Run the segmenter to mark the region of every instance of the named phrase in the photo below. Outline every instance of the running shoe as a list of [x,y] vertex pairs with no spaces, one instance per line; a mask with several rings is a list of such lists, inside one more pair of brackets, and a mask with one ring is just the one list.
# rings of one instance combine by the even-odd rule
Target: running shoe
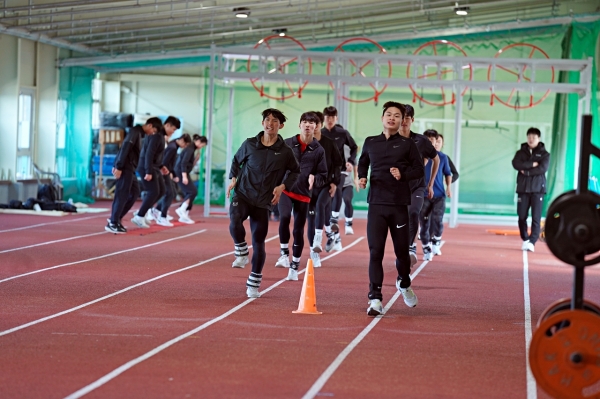
[[534,252],[534,244],[528,241],[527,240],[527,244],[526,251],[533,252]]
[[287,275],[286,280],[291,281],[297,281],[298,279],[298,271],[294,269],[290,268],[288,272],[288,277]]
[[433,255],[431,247],[431,244],[426,244],[428,245],[423,246],[423,260],[426,261],[430,261],[433,259]]
[[310,255],[313,262],[313,266],[316,267],[314,268],[321,267],[321,263],[320,254],[311,250]]
[[173,227],[174,225],[168,221],[168,219],[161,216],[157,219],[156,218],[156,223],[161,226],[168,227]]
[[354,235],[354,231],[352,226],[352,222],[346,222],[345,225],[345,234],[348,235]]
[[339,233],[336,233],[335,236],[335,243],[333,249],[334,250],[339,251],[343,250],[342,249],[341,237]]
[[232,265],[233,268],[244,268],[247,263],[248,265],[249,261],[247,254],[246,256],[237,256]]
[[249,299],[250,298],[259,298],[260,296],[259,290],[258,287],[247,287],[247,289],[246,293]]
[[141,228],[150,228],[150,227],[146,222],[145,218],[140,216],[136,214],[131,220],[132,223]]
[[322,232],[318,233],[315,233],[315,235],[313,241],[312,251],[319,253],[323,251],[322,244]]
[[290,266],[289,255],[284,254],[282,253],[275,265],[276,268],[289,268]]
[[188,212],[189,211],[183,211],[183,216],[180,215],[179,222],[187,224],[193,224],[196,222],[189,217]]
[[125,234],[127,231],[122,225],[118,224],[114,224],[109,222],[105,227],[105,229],[108,233],[109,232],[116,234]]
[[418,261],[417,255],[416,252],[417,249],[416,244],[413,243],[409,248],[410,264],[411,269]]
[[527,251],[528,250],[528,246],[530,243],[530,241],[528,240],[524,241],[523,240],[522,247],[521,249],[524,251]]
[[401,280],[397,280],[396,282],[396,286],[402,295],[405,303],[408,307],[415,307],[418,303],[418,299],[411,287],[405,288],[401,288],[400,285]]
[[432,249],[433,255],[441,256],[442,255],[441,248],[441,243],[438,242],[433,244]]
[[335,244],[335,233],[331,232],[332,233],[326,233],[327,239],[326,245],[325,248],[326,252],[329,252],[334,248]]
[[383,307],[381,301],[378,299],[370,299],[368,303],[369,306],[367,310],[367,315],[372,316],[378,316],[382,314],[383,314]]

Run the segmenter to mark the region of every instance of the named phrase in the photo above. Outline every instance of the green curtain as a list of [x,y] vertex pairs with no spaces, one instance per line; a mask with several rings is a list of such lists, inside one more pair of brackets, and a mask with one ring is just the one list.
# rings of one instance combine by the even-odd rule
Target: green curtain
[[[579,161],[574,157],[579,133],[577,129],[578,123],[578,106],[579,96],[575,94],[558,94],[555,101],[553,127],[553,136],[551,152],[551,162],[548,177],[548,195],[546,203],[546,208],[552,200],[565,191],[573,189],[575,181],[575,167]],[[597,43],[600,32],[600,21],[589,23],[583,23],[573,22],[568,28],[562,43],[563,51],[562,59],[586,59],[590,57],[595,57]],[[593,70],[591,111],[593,116],[593,124],[592,141],[598,146],[600,142],[600,122],[597,97],[598,86],[597,71],[598,59],[594,61]],[[561,72],[558,80],[562,83],[579,83],[579,72]],[[590,172],[592,176],[600,177],[600,160],[592,159]]]

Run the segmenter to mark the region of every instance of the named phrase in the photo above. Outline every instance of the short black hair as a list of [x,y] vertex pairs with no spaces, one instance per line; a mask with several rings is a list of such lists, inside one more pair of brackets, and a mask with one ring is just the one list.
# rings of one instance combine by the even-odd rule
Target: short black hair
[[313,112],[318,117],[321,124],[324,124],[324,114],[322,112],[318,111],[310,111]]
[[152,117],[148,119],[145,124],[149,124],[153,126],[152,127],[157,129],[157,131],[161,130],[163,127],[163,125],[161,121],[158,117]]
[[440,135],[439,134],[436,130],[432,129],[428,129],[422,134],[429,138],[433,138],[437,139]]
[[527,130],[527,135],[534,134],[538,136],[539,137],[541,137],[541,133],[539,129],[534,127],[532,127]]
[[320,122],[320,120],[317,115],[313,112],[312,111],[308,111],[303,113],[300,118],[300,122],[305,121],[309,122],[313,122],[316,124]]
[[438,137],[442,139],[443,140],[444,140],[444,136],[442,134],[438,133]]
[[337,109],[333,106],[327,106],[329,107],[325,107],[323,111],[324,116],[337,116],[338,114],[338,113]]
[[281,111],[277,109],[273,108],[267,108],[269,109],[265,109],[262,113],[262,119],[263,121],[270,115],[278,119],[281,124],[286,123],[287,119]]
[[392,107],[398,108],[401,112],[404,117],[405,113],[405,108],[403,104],[397,102],[391,101],[387,101],[383,106],[383,108],[382,117],[388,109]]
[[175,129],[179,129],[181,128],[181,124],[180,120],[176,117],[172,116],[168,116],[163,125],[170,124],[177,128]]
[[182,139],[186,144],[190,144],[192,141],[190,135],[187,133],[185,133],[176,139],[177,140]]
[[197,134],[194,134],[193,137],[193,141],[200,141],[202,143],[208,143],[208,141],[206,137],[205,136],[201,136]]
[[405,117],[407,116],[413,118],[414,118],[414,108],[409,104],[404,104],[405,112]]

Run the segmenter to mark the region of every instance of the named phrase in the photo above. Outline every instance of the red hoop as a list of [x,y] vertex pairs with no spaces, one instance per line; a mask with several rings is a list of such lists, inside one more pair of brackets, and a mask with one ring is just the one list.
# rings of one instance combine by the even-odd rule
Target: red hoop
[[[423,44],[418,48],[417,48],[413,54],[417,55],[425,48],[431,46],[433,49],[433,54],[438,55],[437,49],[436,45],[441,44],[452,47],[462,53],[466,58],[467,54],[458,44],[445,40],[434,40]],[[434,106],[443,106],[455,103],[455,93],[453,92],[450,101],[446,100],[445,92],[443,87],[441,87],[442,99],[442,103],[427,100],[416,92],[411,84],[409,87],[413,94],[413,104],[418,99],[427,104]],[[473,80],[473,69],[471,64],[469,64],[469,80]],[[420,79],[425,79],[430,76],[437,76],[437,73],[433,74],[425,74],[417,77]],[[407,66],[406,74],[407,78],[411,77],[410,71],[411,63],[409,62]],[[440,73],[443,75],[453,71],[453,69],[445,69]],[[468,88],[466,86],[460,95],[464,96]]]
[[[260,88],[256,83],[261,78],[257,78],[253,79],[249,79],[255,90],[259,92],[261,97],[265,97],[276,100],[284,100],[297,96],[301,99],[302,92],[308,83],[308,81],[304,82],[295,92],[288,80],[285,81],[290,94],[286,95],[277,96],[277,97],[265,93],[264,89],[264,85],[260,84]],[[287,39],[292,41],[302,48],[302,50],[306,51],[306,49],[301,42],[289,36],[271,35],[260,40],[253,48],[255,49],[264,44],[268,49],[272,49],[268,42],[274,38],[280,39]],[[284,72],[283,68],[297,60],[297,56],[280,65],[276,65],[276,68],[282,73]],[[310,58],[308,58],[308,75],[312,74],[312,62]],[[251,57],[249,57],[247,63],[247,71],[251,73]]]
[[[500,98],[492,91],[490,99],[490,105],[494,106],[494,101],[495,99],[502,104],[515,110],[531,108],[539,104],[546,99],[550,92],[548,89],[539,100],[534,101],[533,94],[530,93],[529,97],[529,105],[509,104],[516,89],[512,89],[508,99],[505,101]],[[550,58],[546,52],[539,47],[528,43],[514,43],[499,50],[496,54],[494,58],[497,58],[507,50],[516,47],[528,47],[532,49],[528,57],[530,60],[538,50],[546,59]],[[526,66],[520,73],[505,67],[499,66],[496,67],[510,74],[517,76],[517,82],[521,81],[520,76],[522,73],[524,80],[529,81],[531,79],[525,76]],[[551,83],[554,83],[555,75],[554,67],[551,67]],[[492,65],[489,65],[488,70],[487,78],[490,82]]]
[[[335,48],[334,51],[340,51],[344,52],[343,46],[351,42],[362,41],[375,45],[379,49],[379,53],[385,54],[386,50],[381,45],[375,41],[364,37],[358,37],[350,39],[344,41]],[[387,84],[379,91],[374,84],[370,84],[375,93],[373,96],[365,99],[354,99],[343,96],[339,97],[349,102],[360,103],[367,102],[373,100],[377,103],[379,96],[387,89]],[[359,73],[364,76],[363,69],[371,63],[371,59],[359,67],[351,58],[349,61],[356,70],[351,76],[355,76]],[[330,69],[332,60],[328,58],[326,69],[327,75],[330,76]],[[388,78],[392,76],[392,65],[391,61],[388,61]],[[334,85],[330,81],[330,87],[334,90]]]

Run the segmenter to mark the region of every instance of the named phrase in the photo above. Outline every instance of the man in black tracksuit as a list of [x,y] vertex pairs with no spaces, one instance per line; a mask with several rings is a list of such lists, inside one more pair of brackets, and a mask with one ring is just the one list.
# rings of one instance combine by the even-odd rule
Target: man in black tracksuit
[[341,183],[341,169],[344,163],[335,142],[321,133],[324,117],[322,113],[318,111],[313,111],[319,117],[319,122],[315,129],[315,138],[324,149],[327,166],[327,179],[325,184],[321,187],[313,187],[308,216],[308,225],[307,234],[311,250],[310,255],[313,261],[313,264],[316,268],[321,266],[320,254],[322,247],[323,228],[326,223],[329,224],[331,210],[332,198],[335,194],[337,188]]
[[382,264],[388,232],[390,232],[396,256],[396,267],[398,274],[395,285],[401,293],[407,306],[412,307],[417,305],[417,298],[411,288],[409,251],[408,206],[412,202],[409,181],[425,176],[423,162],[416,145],[412,139],[401,136],[398,131],[404,114],[404,106],[396,102],[386,102],[383,107],[383,134],[366,138],[358,165],[358,175],[360,188],[366,188],[369,168],[371,169],[369,190],[367,200],[369,204],[367,227],[367,235],[370,252],[369,272],[370,286],[368,315],[375,316],[383,313],[381,290],[384,276]]
[[[280,238],[281,256],[275,266],[289,267],[287,280],[298,281],[298,270],[304,245],[304,229],[311,199],[313,187],[324,187],[327,180],[327,166],[324,150],[314,136],[315,128],[319,119],[317,115],[311,112],[304,112],[300,119],[300,133],[284,141],[292,149],[300,168],[300,173],[294,185],[289,189],[284,190],[278,205],[280,214],[279,234]],[[289,226],[291,221],[292,211],[294,216],[292,262],[289,262],[289,251],[290,231]]]
[[[350,157],[344,160],[344,164],[349,163],[355,167],[356,165],[356,158],[358,147],[349,132],[337,123],[337,108],[330,106],[324,109],[323,113],[325,117],[325,121],[324,126],[321,131],[322,135],[326,136],[335,142],[339,152],[342,157],[344,156],[344,144],[350,148]],[[326,250],[329,251],[332,249],[341,250],[341,237],[339,233],[339,227],[338,222],[342,199],[343,184],[336,185],[335,200],[333,203],[336,207],[334,209],[332,204],[331,219],[330,222],[326,223],[326,226],[330,226],[334,234],[327,234],[328,238],[326,245]]]
[[161,128],[157,133],[146,137],[142,145],[139,164],[137,170],[138,175],[142,178],[142,187],[146,194],[138,211],[131,220],[137,226],[143,228],[150,228],[146,221],[145,216],[148,210],[164,195],[165,187],[162,175],[169,173],[162,163],[165,146],[165,138],[166,132]]
[[[518,170],[516,192],[518,195],[518,202],[517,209],[520,234],[523,241],[522,250],[534,252],[534,246],[539,237],[543,199],[546,192],[546,180],[545,173],[547,172],[550,160],[550,155],[546,150],[543,142],[540,141],[541,132],[536,128],[531,127],[527,132],[527,142],[522,144],[520,150],[517,151],[512,161],[513,168]],[[530,207],[532,217],[531,230],[531,234],[528,233],[527,219]]]
[[[420,213],[424,202],[424,198],[433,198],[433,179],[427,185],[424,177],[410,181],[411,195],[411,200],[409,208],[409,236],[410,250],[411,268],[417,262],[416,247],[415,240],[419,226]],[[408,104],[404,104],[405,110],[404,117],[400,129],[400,134],[404,137],[411,138],[415,143],[422,158],[433,162],[431,175],[436,177],[439,166],[440,160],[435,149],[428,138],[423,135],[412,132],[411,127],[414,120],[414,108]]]
[[298,163],[291,148],[285,144],[283,139],[278,133],[279,129],[283,126],[286,119],[282,112],[276,109],[267,109],[262,112],[264,130],[257,135],[244,141],[232,160],[229,177],[231,181],[226,193],[229,199],[231,190],[235,188],[235,192],[230,205],[230,233],[234,241],[236,259],[231,266],[242,268],[248,261],[248,248],[245,237],[245,230],[243,223],[249,216],[254,251],[252,259],[252,270],[246,284],[248,297],[255,298],[260,296],[259,289],[262,278],[262,270],[266,259],[265,240],[268,230],[270,208],[278,203],[284,189],[293,187],[297,179],[300,171]]
[[116,179],[115,189],[111,217],[105,229],[107,231],[118,234],[122,234],[127,232],[121,222],[123,217],[127,214],[139,196],[140,191],[135,171],[138,165],[140,154],[141,142],[144,135],[152,135],[162,128],[162,124],[159,118],[149,118],[144,125],[140,125],[130,128],[115,159],[112,171],[113,175]]

